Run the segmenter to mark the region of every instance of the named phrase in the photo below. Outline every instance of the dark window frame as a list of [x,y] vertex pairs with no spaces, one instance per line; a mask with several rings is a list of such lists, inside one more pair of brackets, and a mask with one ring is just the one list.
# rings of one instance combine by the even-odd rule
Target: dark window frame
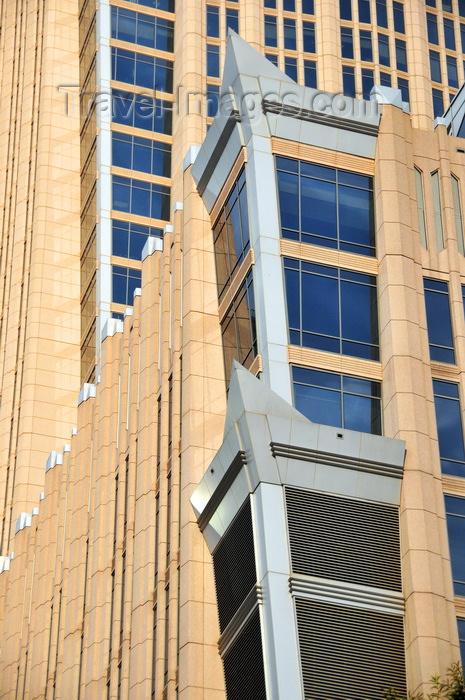
[[[465,498],[455,495],[445,494],[444,496],[450,555],[451,566],[451,570],[455,595],[465,597],[465,558],[463,546],[463,535],[465,535]],[[457,538],[453,536],[455,528],[454,525],[459,527],[461,537]]]
[[[112,38],[159,50],[170,52],[172,53],[174,49],[174,21],[141,13],[111,5],[111,10]],[[124,19],[131,20],[134,24],[134,35],[128,38],[125,37],[124,30],[120,25]],[[153,41],[148,41],[144,40],[143,32],[139,30],[139,26],[145,24],[153,27]]]
[[[343,170],[283,157],[276,156],[276,167],[279,193],[280,173],[294,174],[298,176],[298,187],[296,195],[298,197],[297,228],[291,228],[282,224],[282,202],[280,197],[280,210],[281,232],[282,237],[346,251],[371,256],[376,255],[374,213],[373,178],[369,176],[363,176]],[[335,237],[325,236],[318,233],[302,230],[301,202],[302,198],[302,182],[307,187],[311,186],[311,180],[323,183],[334,183],[335,189],[334,207],[335,211]],[[340,191],[340,187],[361,190],[367,193],[369,204],[367,213],[368,221],[366,232],[369,237],[369,243],[362,243],[358,241],[341,238],[341,223],[346,219],[339,214],[342,203],[341,197],[347,190]],[[319,176],[302,173],[302,168],[316,168]],[[334,173],[333,179],[328,179],[332,173]],[[367,182],[366,186],[362,186],[362,182]],[[351,178],[356,178],[353,184]],[[353,194],[351,189],[347,194]]]
[[[450,309],[449,287],[447,281],[426,277],[424,279],[424,294],[428,336],[431,361],[442,362],[448,364],[455,364],[454,331]],[[443,325],[441,334],[441,338],[444,342],[438,342],[437,334],[439,323]]]
[[[381,383],[355,376],[323,371],[297,365],[291,365],[291,370],[293,390],[293,401],[296,408],[313,422],[340,428],[382,435]],[[371,427],[370,431],[363,430],[361,426],[357,427],[356,422],[350,423],[346,418],[354,419],[354,412],[347,410],[348,397],[370,400],[369,420]],[[332,392],[327,394],[328,402],[337,395],[340,397],[340,420],[325,423],[318,419],[318,407],[324,409],[325,392]],[[319,391],[319,399],[314,401],[311,412],[303,405],[303,401],[296,392],[296,386],[313,388]],[[312,411],[315,405],[317,410]],[[357,385],[359,390],[354,390]]]
[[[377,302],[377,280],[374,276],[291,258],[283,257],[287,310],[287,321],[290,344],[330,352],[377,361],[379,360],[379,336]],[[328,283],[332,289],[337,287],[337,292],[330,295],[331,302],[336,302],[334,307],[328,315],[337,318],[337,334],[330,334],[316,331],[312,318],[312,306],[304,303],[308,290],[307,281],[317,290],[320,278],[323,290]],[[349,316],[344,313],[349,297],[356,293],[357,288],[370,289],[370,302],[368,308],[361,308],[362,304],[358,305],[357,313],[359,317],[352,330]],[[368,323],[370,327],[371,341],[361,340],[354,337],[361,329],[356,327],[362,313],[368,314]],[[317,294],[315,302],[322,298],[322,294]],[[296,324],[292,323],[297,315],[299,320]],[[344,336],[348,328],[350,335]],[[296,280],[298,289],[296,294],[295,284]]]
[[[229,380],[232,359],[236,359],[240,364],[249,369],[258,354],[258,342],[256,325],[255,300],[252,268],[247,274],[236,294],[221,322],[221,330],[226,376]],[[224,344],[229,331],[234,337],[234,341],[228,345]],[[238,315],[245,310],[246,314],[242,316]],[[243,344],[244,338],[247,342]]]
[[433,389],[437,427],[439,452],[442,474],[465,478],[465,448],[459,387],[457,383],[433,378]]
[[[128,306],[133,306],[133,298],[134,290],[141,286],[141,270],[134,269],[134,268],[112,265],[112,303],[122,304]],[[118,296],[115,300],[116,288],[116,278],[120,278],[125,280],[125,289],[124,296]]]
[[[218,292],[218,296],[220,300],[230,286],[233,278],[250,249],[250,233],[248,213],[247,190],[245,167],[239,174],[224,203],[213,227],[213,238]],[[240,226],[235,232],[232,224],[234,220],[231,215],[236,206],[239,215],[236,221]],[[235,247],[236,242],[241,244],[240,249]],[[219,273],[224,270],[224,275]]]
[[[127,168],[132,170],[167,178],[171,178],[171,145],[164,142],[148,139],[131,134],[127,134],[116,131],[112,131],[112,164],[117,167]],[[129,158],[127,163],[123,165],[120,161],[115,162],[115,157],[118,148],[117,143],[127,144],[129,152]],[[137,149],[142,149],[150,153],[149,157],[150,161],[150,169],[144,169],[137,163],[141,162],[137,155]],[[156,156],[161,156],[161,165],[160,163]]]

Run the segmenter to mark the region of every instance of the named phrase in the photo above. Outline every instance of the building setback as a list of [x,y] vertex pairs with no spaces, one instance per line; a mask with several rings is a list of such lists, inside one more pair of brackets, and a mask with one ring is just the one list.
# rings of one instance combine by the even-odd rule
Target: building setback
[[465,34],[464,3],[284,1],[207,3],[120,0],[89,2],[24,2],[2,7],[2,103],[0,110],[3,197],[0,445],[3,511],[0,568],[0,698],[296,699],[379,698],[388,685],[403,693],[429,690],[429,679],[459,660],[465,637],[463,372],[465,368],[465,250],[463,225],[464,115],[462,38]]

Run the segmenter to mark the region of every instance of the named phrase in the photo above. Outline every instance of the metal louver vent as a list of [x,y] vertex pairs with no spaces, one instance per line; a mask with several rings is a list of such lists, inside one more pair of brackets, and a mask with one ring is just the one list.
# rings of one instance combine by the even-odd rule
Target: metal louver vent
[[256,574],[250,499],[248,499],[244,506],[226,531],[213,554],[213,560],[220,626],[222,633],[256,582]]
[[259,612],[257,608],[224,658],[224,664],[226,691],[227,700],[266,700],[266,693],[261,635]]
[[306,700],[380,700],[383,688],[393,687],[403,696],[406,692],[403,627],[403,620],[401,616],[323,603],[305,599],[296,599],[296,605],[299,641],[303,676],[304,694]]
[[401,591],[399,527],[398,511],[396,507],[383,504],[371,503],[287,487],[286,496],[292,567],[294,573],[336,580],[397,591]]

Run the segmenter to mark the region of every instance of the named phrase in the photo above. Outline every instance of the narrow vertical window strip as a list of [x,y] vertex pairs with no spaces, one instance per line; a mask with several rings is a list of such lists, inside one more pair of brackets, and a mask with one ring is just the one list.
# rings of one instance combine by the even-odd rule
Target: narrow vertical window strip
[[461,202],[459,180],[452,173],[451,177],[452,183],[453,199],[454,209],[455,225],[458,249],[461,254],[465,256],[465,251],[463,229],[463,223]]
[[419,169],[415,167],[415,179],[417,203],[418,220],[420,236],[420,241],[422,246],[427,250],[427,239],[425,215],[424,195],[423,184],[423,178],[422,173]]
[[444,250],[444,238],[442,218],[442,212],[440,192],[439,173],[436,171],[431,174],[432,198],[433,202],[435,235],[437,252]]

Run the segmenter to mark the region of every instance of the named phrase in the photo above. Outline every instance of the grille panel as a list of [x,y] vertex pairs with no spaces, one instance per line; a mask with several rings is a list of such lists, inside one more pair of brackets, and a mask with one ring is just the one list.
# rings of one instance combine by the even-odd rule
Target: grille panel
[[229,527],[217,547],[213,555],[215,581],[221,633],[222,633],[247,596],[256,583],[256,573],[254,551],[252,521],[250,500],[249,498]]
[[286,488],[286,499],[292,566],[294,573],[336,580],[397,591],[401,591],[400,549],[398,511],[396,507],[377,503],[370,503],[292,488]]
[[379,700],[382,696],[382,689],[393,686],[401,696],[406,694],[403,626],[403,618],[399,616],[296,598],[296,608],[305,700]]
[[259,612],[257,608],[224,658],[224,665],[227,700],[266,700],[266,693]]

